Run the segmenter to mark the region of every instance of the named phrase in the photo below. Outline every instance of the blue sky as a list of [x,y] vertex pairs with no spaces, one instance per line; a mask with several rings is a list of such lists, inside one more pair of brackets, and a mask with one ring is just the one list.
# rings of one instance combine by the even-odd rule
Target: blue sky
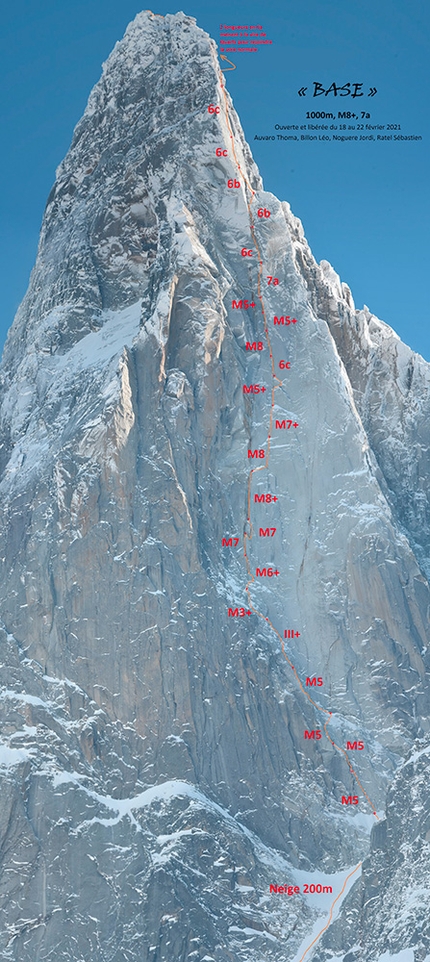
[[[156,14],[185,10],[218,41],[219,23],[261,23],[272,45],[231,57],[238,69],[228,74],[228,86],[267,189],[288,202],[302,221],[316,260],[327,259],[351,287],[357,308],[366,303],[373,312],[393,326],[403,339],[430,361],[430,327],[428,321],[429,197],[430,137],[427,102],[430,11],[426,0],[341,0],[309,0],[303,5],[294,0],[251,0],[214,4],[199,0],[175,4],[166,1],[150,7]],[[100,76],[101,64],[142,5],[131,0],[77,0],[59,3],[52,0],[19,0],[3,8],[1,47],[3,90],[0,108],[4,147],[0,157],[1,265],[0,343],[25,292],[34,260],[44,206],[57,168],[69,145],[74,127],[83,112],[90,89]],[[275,124],[304,124],[306,110],[355,110],[371,112],[370,124],[401,124],[401,133],[422,135],[423,141],[350,143],[254,141],[254,135],[276,134]],[[378,95],[359,99],[310,96],[314,80],[324,85],[363,82],[363,90],[375,86]],[[297,90],[308,85],[307,98],[298,98]]]

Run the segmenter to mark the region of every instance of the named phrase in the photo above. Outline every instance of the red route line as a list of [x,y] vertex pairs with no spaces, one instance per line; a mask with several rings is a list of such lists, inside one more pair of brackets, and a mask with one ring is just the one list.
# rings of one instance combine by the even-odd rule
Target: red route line
[[248,477],[247,494],[247,519],[249,530],[244,531],[244,556],[249,579],[246,584],[245,591],[247,595],[249,608],[260,618],[268,623],[281,642],[282,654],[290,666],[301,690],[310,703],[314,706],[316,710],[328,716],[324,724],[324,732],[333,747],[345,757],[350,772],[358,785],[371,808],[374,815],[379,820],[377,813],[352,764],[346,751],[334,741],[328,733],[327,728],[332,718],[333,712],[324,708],[314,701],[305,688],[294,666],[285,651],[284,640],[271,621],[253,606],[251,598],[250,585],[255,581],[255,577],[252,573],[247,551],[247,542],[252,539],[251,504],[251,490],[253,474],[269,467],[269,463],[276,389],[282,386],[283,382],[279,379],[276,373],[264,302],[261,290],[261,280],[263,272],[263,265],[262,254],[255,235],[252,212],[252,203],[256,193],[253,189],[237,158],[234,137],[229,116],[228,102],[222,77],[220,84],[224,99],[226,121],[232,143],[232,152],[236,166],[246,185],[251,195],[250,201],[245,196],[250,222],[250,231],[258,256],[258,271],[257,294],[261,307],[264,323],[264,328],[270,355],[273,378],[279,383],[272,385],[269,425],[266,454],[264,464],[250,470]]
[[220,53],[220,59],[229,63],[231,66],[227,68],[221,68],[223,72],[227,72],[236,69],[236,65],[224,55]]
[[361,861],[347,876],[344,881],[342,888],[334,900],[330,908],[328,921],[305,950],[298,962],[303,962],[303,961],[308,953],[319,940],[322,935],[329,927],[332,921],[334,908],[337,902],[340,898],[345,890],[348,881],[358,870],[362,865]]

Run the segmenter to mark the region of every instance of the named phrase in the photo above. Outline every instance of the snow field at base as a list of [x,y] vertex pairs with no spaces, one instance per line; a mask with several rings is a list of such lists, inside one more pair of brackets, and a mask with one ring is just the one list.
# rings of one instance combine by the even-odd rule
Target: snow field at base
[[[154,803],[162,804],[181,797],[188,797],[191,803],[211,810],[229,822],[235,832],[245,834],[253,845],[257,856],[263,863],[272,868],[274,884],[298,884],[301,889],[300,896],[318,916],[310,932],[302,942],[292,962],[299,962],[304,951],[326,926],[337,918],[342,903],[356,880],[360,877],[361,867],[348,880],[342,893],[342,887],[354,867],[335,873],[318,873],[318,884],[332,887],[332,893],[303,894],[304,883],[315,884],[316,880],[315,872],[307,872],[291,868],[286,860],[276,852],[269,849],[252,833],[220,806],[206,797],[204,793],[188,782],[173,779],[148,789],[136,796],[124,799],[117,799],[99,794],[81,784],[80,776],[71,772],[58,772],[51,775],[54,790],[72,783],[94,801],[112,813],[111,817],[97,816],[83,822],[77,830],[87,830],[98,824],[109,829],[127,816],[138,833],[143,829],[132,814]],[[151,853],[153,866],[168,863],[176,845],[184,835],[192,834],[191,829],[160,836],[156,840],[161,849],[160,853]],[[279,941],[267,931],[259,933],[252,929],[231,925],[229,932],[255,937],[257,935],[275,942]],[[337,898],[331,918],[330,909]],[[286,900],[290,897],[280,895]]]
[[[414,962],[414,951],[411,949],[405,949],[400,952],[393,955],[388,952],[386,952],[379,958],[378,962]],[[429,957],[427,955],[427,960]]]
[[[401,949],[401,952],[395,952],[393,956],[391,952],[385,952],[374,962],[415,962],[415,953],[413,949]],[[344,955],[337,955],[331,957],[330,962],[344,962]],[[430,955],[426,955],[425,959],[423,959],[423,962],[430,962]],[[292,962],[297,962],[294,958]],[[351,950],[353,951],[355,947]]]
[[[129,831],[128,840],[141,842],[142,834],[151,806],[156,813],[165,812],[166,824],[152,836],[158,851],[151,852],[152,865],[167,873],[169,864],[176,858],[181,861],[187,839],[200,835],[199,826],[209,817],[219,816],[216,831],[227,834],[228,829],[230,840],[244,842],[246,838],[253,846],[254,855],[257,854],[261,879],[264,877],[264,893],[257,908],[267,912],[267,923],[276,925],[277,938],[271,933],[246,926],[246,916],[242,925],[242,918],[234,916],[235,923],[228,929],[233,935],[235,959],[249,962],[272,958],[275,951],[282,962],[293,962],[291,945],[286,959],[286,940],[290,938],[289,932],[294,923],[294,913],[298,911],[302,918],[295,925],[294,939],[302,944],[293,961],[303,959],[318,962],[318,942],[311,948],[312,941],[318,937],[330,921],[330,909],[334,904],[332,921],[338,917],[343,900],[361,873],[359,869],[354,872],[353,864],[360,860],[355,851],[343,854],[330,866],[333,869],[350,864],[351,868],[329,875],[292,870],[291,865],[274,849],[267,848],[260,842],[258,834],[250,832],[238,820],[248,815],[235,807],[236,818],[232,818],[228,810],[215,803],[194,785],[180,780],[166,781],[142,792],[144,785],[152,779],[137,784],[127,783],[127,798],[115,798],[108,785],[100,779],[89,777],[86,769],[84,774],[68,770],[73,766],[73,760],[45,752],[45,760],[34,781],[38,780],[39,774],[47,776],[39,790],[58,797],[53,801],[67,812],[69,800],[73,797],[73,804],[76,803],[76,814],[69,835],[73,838],[73,846],[79,842],[79,836],[83,836],[82,851],[87,843],[93,845],[93,855],[109,851],[106,841],[119,825],[116,838],[122,841]],[[14,453],[9,464],[14,467],[15,475],[10,482],[19,483],[30,468],[48,452],[68,441],[73,445],[78,437],[80,454],[88,460],[98,456],[103,444],[97,447],[100,438],[103,440],[106,422],[119,395],[122,365],[126,366],[126,348],[152,336],[162,350],[170,336],[169,328],[177,279],[169,281],[173,268],[170,273],[162,259],[154,268],[154,277],[161,282],[153,301],[144,293],[143,304],[151,302],[151,310],[144,308],[143,328],[141,328],[140,303],[138,301],[123,310],[106,310],[91,317],[88,323],[104,325],[98,330],[82,336],[66,354],[49,354],[49,338],[57,326],[61,330],[64,322],[63,314],[70,309],[73,316],[73,304],[64,304],[43,316],[40,324],[41,343],[47,345],[41,352],[32,348],[27,357],[21,358],[17,366],[19,376],[11,390],[9,406],[6,405],[18,441],[16,461]],[[293,265],[293,253],[301,254],[306,244],[300,222],[289,211],[288,205],[280,205],[278,200],[264,191],[255,194],[255,203],[271,206],[270,237],[268,224],[256,227],[259,242],[261,241],[265,259],[270,242],[270,256],[280,278],[289,280],[289,301],[282,308],[300,317],[300,325],[307,321],[306,351],[300,351],[302,335],[299,336],[300,326],[293,331],[271,330],[274,347],[276,348],[276,362],[279,362],[278,352],[282,350],[284,356],[284,334],[292,334],[285,342],[289,356],[293,354],[304,383],[308,379],[318,401],[321,392],[321,403],[315,403],[315,412],[307,410],[297,389],[297,379],[293,379],[277,395],[275,416],[295,415],[297,409],[299,423],[302,415],[305,424],[318,414],[320,435],[326,446],[340,438],[345,416],[350,426],[347,441],[342,437],[342,443],[354,454],[348,464],[345,459],[340,465],[335,460],[337,473],[332,477],[330,456],[327,456],[330,483],[336,479],[336,488],[324,487],[319,478],[315,486],[316,495],[322,496],[315,500],[318,522],[321,524],[321,538],[316,539],[306,564],[321,564],[322,556],[328,556],[330,552],[343,551],[349,521],[353,516],[356,522],[356,540],[369,538],[375,527],[378,530],[379,517],[386,517],[388,525],[389,513],[382,495],[375,495],[376,483],[373,473],[353,447],[361,440],[363,451],[368,449],[365,431],[360,429],[358,413],[355,414],[355,431],[352,430],[350,411],[356,411],[353,390],[336,354],[336,363],[333,361],[331,344],[326,329],[326,308],[314,315],[309,307],[309,291],[305,284],[299,284]],[[182,182],[179,177],[176,185],[172,186],[175,166],[167,157],[162,164],[159,158],[149,172],[146,187],[150,190],[149,202],[135,203],[130,197],[121,194],[124,165],[121,161],[121,187],[118,195],[124,200],[125,208],[129,205],[130,215],[145,218],[145,212],[152,210],[151,203],[173,192],[164,209],[160,206],[160,254],[169,254],[173,267],[180,269],[179,273],[191,277],[197,286],[199,308],[193,312],[189,338],[194,348],[196,344],[207,366],[214,357],[218,358],[225,326],[237,338],[239,347],[244,347],[250,324],[240,325],[236,316],[223,316],[231,296],[247,294],[247,280],[243,264],[240,263],[237,271],[235,266],[241,255],[239,254],[243,231],[249,227],[243,193],[234,200],[237,207],[231,215],[231,196],[224,193],[219,209],[216,201],[213,203],[213,231],[215,239],[209,250],[206,249],[204,225],[211,220],[212,210],[209,204],[209,218],[206,211],[203,216],[197,205],[197,216],[194,217],[197,193],[189,189],[188,172]],[[114,119],[116,111],[121,117],[123,108],[117,110],[116,92],[125,88],[131,77],[140,77],[142,66],[146,71],[158,55],[160,47],[153,45],[151,52],[142,56],[142,44],[145,38],[147,14],[139,14],[134,31],[128,28],[129,42],[121,41],[110,58],[103,79],[91,96],[87,116],[98,113]],[[392,354],[395,355],[400,389],[408,382],[409,350],[402,345],[396,335],[386,326],[374,318],[368,318],[366,311],[356,313],[363,330],[363,342],[371,352],[382,345],[388,364]],[[179,155],[186,172],[189,160],[190,177],[197,176],[191,148],[196,150],[191,135],[189,121],[193,122],[201,116],[201,106],[171,124],[162,116],[156,131],[149,127],[146,142],[164,137],[180,125],[183,129],[184,154]],[[327,291],[330,290],[342,318],[346,303],[353,307],[346,285],[343,285],[327,261],[320,265],[313,264],[317,286],[327,299]],[[374,816],[365,812],[343,811],[342,815],[329,815],[333,837],[344,834],[350,840],[351,829],[358,835],[357,828],[365,837],[374,824]],[[219,171],[219,179],[210,175],[214,146],[219,142],[213,139],[213,133],[202,132],[202,153],[200,158],[200,168],[197,166],[197,175],[204,171],[205,190],[211,195],[219,183],[232,174],[230,161]],[[82,183],[90,163],[78,135],[79,129],[85,134],[85,125],[81,121],[69,156],[61,167],[65,190],[67,196],[67,177],[71,171],[74,183]],[[164,34],[172,22],[183,24],[188,32],[189,44],[182,44],[185,55],[174,66],[177,87],[181,75],[184,83],[184,90],[189,88],[188,62],[194,57],[194,28],[181,14],[166,21],[162,29]],[[291,898],[285,894],[268,895],[267,879],[281,885],[294,882],[302,888],[305,883],[332,885],[333,893],[300,894]],[[235,607],[238,597],[242,597],[243,583],[236,570],[221,570],[221,575],[216,568],[215,573],[220,595],[224,599],[225,592],[230,596],[226,600]],[[370,748],[372,756],[376,752],[378,766],[375,770],[378,781],[386,779],[398,760],[394,755],[390,756],[384,746],[365,732],[366,748]],[[197,827],[192,831],[188,828],[172,832],[167,821],[173,799],[187,799],[184,807],[194,817]],[[347,697],[339,699],[337,715],[333,715],[331,733],[340,735],[351,733],[352,738],[359,719],[348,721],[347,712],[352,708]],[[288,458],[289,470],[293,473],[295,469],[299,480],[296,485],[300,495],[303,487],[303,464],[312,464],[313,452],[305,437],[300,440],[301,450],[300,461],[297,453]],[[166,398],[180,397],[185,384],[190,387],[186,375],[179,370],[179,364],[169,369],[170,362],[166,363],[167,370]],[[314,377],[319,361],[325,358],[333,381],[333,399],[322,392],[318,379]],[[21,747],[0,747],[0,767],[17,766],[26,759],[18,754],[27,750]],[[333,585],[338,579],[327,580],[327,604],[330,606],[330,615],[336,616],[345,605]],[[263,295],[270,325],[272,321],[272,314],[278,314],[278,298],[281,292],[268,288]],[[284,453],[291,444],[274,442],[271,447],[272,462],[279,473],[280,467],[285,471]],[[415,962],[411,948],[394,955],[387,953],[379,958],[371,955],[372,962]],[[312,623],[302,628],[305,666],[308,652],[305,632],[307,629],[310,649],[315,646],[315,658],[319,652],[317,641],[318,633]],[[286,582],[292,582],[292,574],[300,568],[294,555],[294,527],[292,525]],[[305,503],[293,490],[289,518],[284,508],[285,526],[294,512],[299,517]],[[253,429],[265,443],[264,428],[268,425],[263,414],[259,415],[255,405]],[[293,697],[296,697],[296,689],[285,679],[285,691],[276,692],[282,702],[290,698],[291,710],[294,710]],[[284,220],[279,213],[283,211],[289,231],[293,227],[292,254],[283,264],[287,237]],[[287,793],[302,798],[304,778],[297,778],[297,785],[291,776]],[[279,639],[267,640],[267,632],[264,632],[264,657],[268,659],[274,647],[279,655]],[[181,286],[178,287],[179,306],[189,304],[192,307],[195,298],[194,288],[190,287],[190,293],[181,293]],[[267,472],[264,479],[256,480],[253,491],[272,490],[273,476],[269,481]],[[81,727],[78,722],[67,720],[67,715],[61,716],[61,726],[79,734]],[[249,371],[264,371],[263,358],[248,358]],[[247,893],[255,890],[248,885],[237,885],[234,890],[245,904]],[[219,115],[223,142],[228,148],[230,135],[226,127],[223,112]],[[104,185],[103,204],[109,210],[110,201],[109,170]],[[192,854],[188,863],[184,857],[184,880],[189,880],[194,872]],[[396,404],[390,419],[384,410],[380,423],[395,427]],[[401,938],[395,942],[388,937],[380,943],[377,955],[388,946],[403,944]],[[66,482],[59,471],[58,502],[61,505]],[[241,152],[241,143],[235,144],[242,169],[247,170],[250,167]],[[342,398],[343,405],[336,408],[340,413],[330,420],[330,414],[336,402],[336,394]],[[385,557],[383,565],[399,566],[399,555]],[[122,406],[131,398],[127,382],[119,399]],[[156,628],[152,622],[133,637],[132,642]],[[278,591],[283,604],[288,611],[292,607],[286,591]],[[151,534],[157,534],[156,526],[145,540],[147,545],[163,543]],[[336,541],[330,542],[331,535],[324,541],[324,531],[333,532],[342,526]],[[258,598],[266,602],[269,589],[261,585],[258,588]],[[330,510],[335,521],[331,526],[329,516],[326,515],[327,490],[331,499]],[[167,735],[166,742],[186,744],[178,735]],[[373,640],[363,632],[362,646],[369,650]],[[101,256],[108,247],[107,234],[99,242]],[[406,542],[403,543],[397,529],[397,544],[400,553],[406,551]],[[92,164],[93,123],[89,132],[89,156]],[[137,297],[137,290],[143,293],[143,283],[129,286],[134,292],[131,298]],[[163,768],[162,775],[156,771],[153,779],[168,777],[172,772]],[[243,137],[233,115],[235,139]],[[220,221],[225,217],[226,234],[217,232]],[[152,595],[163,595],[163,590],[145,590],[149,599]],[[195,599],[199,605],[206,594],[196,590]],[[44,404],[46,402],[47,416],[36,423],[39,409],[45,415]],[[209,60],[207,44],[202,40],[202,55]],[[97,208],[94,198],[88,206],[91,217]],[[179,492],[186,503],[184,491],[175,475]],[[207,791],[218,796],[215,781]],[[113,76],[110,67],[118,64],[118,77]],[[22,441],[20,436],[23,427],[28,430],[27,438]],[[53,420],[49,416],[51,406],[58,412]],[[207,120],[205,103],[203,104],[203,128]],[[124,551],[115,556],[115,560],[128,557]],[[150,449],[151,457],[157,455],[156,445]],[[177,651],[184,652],[189,648],[179,644]],[[283,611],[276,612],[281,627]],[[262,939],[268,939],[270,945],[265,950]],[[101,651],[102,638],[93,651]],[[293,658],[292,646],[284,646]],[[249,911],[256,907],[252,905],[252,897],[249,898]],[[175,233],[170,236],[167,229],[175,227]],[[314,360],[307,368],[307,355]],[[114,304],[125,302],[116,296]],[[383,660],[375,661],[374,666],[383,665]],[[163,921],[176,916],[165,914]],[[212,953],[203,957],[212,962]],[[236,458],[237,450],[232,448],[232,457]],[[141,155],[137,152],[133,156],[133,162]],[[205,80],[206,70],[202,68],[202,79]],[[72,213],[78,223],[80,214]],[[213,303],[220,307],[214,314]],[[390,390],[385,391],[387,401],[390,397]],[[178,640],[183,640],[179,629],[177,633]],[[217,906],[221,918],[223,906]],[[320,343],[317,351],[314,348],[316,340]],[[171,417],[177,409],[169,408]],[[118,445],[118,431],[113,444]],[[411,902],[405,911],[412,912]],[[216,322],[219,320],[219,333],[217,335]],[[308,597],[311,598],[312,588],[308,588]],[[125,303],[130,303],[131,297],[128,294]],[[360,619],[352,611],[351,618]],[[114,847],[118,852],[123,849],[118,845]],[[157,944],[150,947],[157,953]],[[233,651],[231,652],[232,663],[235,665]],[[195,60],[189,69],[195,70]],[[344,962],[343,957],[332,962]],[[210,698],[203,700],[210,706]],[[297,542],[302,543],[301,532]],[[412,408],[411,419],[416,417]],[[383,727],[387,737],[388,727]],[[221,253],[218,266],[217,254]],[[342,886],[349,879],[342,893]],[[125,254],[121,254],[125,266]],[[320,273],[326,281],[323,285]],[[362,705],[366,716],[366,704]],[[288,799],[284,797],[288,811]],[[293,442],[298,447],[298,438]],[[21,731],[12,738],[21,736]],[[414,384],[416,384],[416,373],[414,373]],[[85,444],[81,440],[83,431]],[[345,705],[345,716],[341,711]],[[20,357],[18,349],[15,357]],[[179,440],[181,439],[181,430],[179,429]],[[374,727],[378,731],[378,721]],[[254,939],[257,947],[251,944]],[[40,699],[37,704],[44,705]],[[294,653],[294,662],[298,664]]]
[[[386,952],[377,959],[375,959],[375,962],[415,962],[415,954],[413,949],[402,949],[402,952],[397,952],[393,956],[390,952]],[[344,962],[345,956],[341,955],[333,955],[329,962]],[[423,962],[430,962],[430,955],[427,954]],[[353,946],[352,951],[356,948],[359,949],[359,946]],[[295,958],[292,962],[296,962]]]
[[[332,884],[333,894],[305,895],[302,897],[314,908],[319,908],[321,913],[308,934],[301,944],[291,962],[299,962],[314,939],[318,939],[323,930],[337,918],[343,902],[354,884],[361,875],[361,865],[348,880],[344,890],[334,906],[331,918],[330,917],[330,910],[334,902],[339,895],[346,880],[353,870],[350,868],[329,876],[318,872],[318,878],[322,885]],[[315,873],[308,873],[295,871],[294,875],[298,883],[303,884],[306,880],[315,881]],[[313,950],[310,950],[309,959],[311,959]]]
[[[402,950],[398,953],[393,954],[386,952],[374,962],[415,962],[415,954],[413,949],[409,948]],[[344,962],[344,956],[333,956],[330,960],[330,962]],[[422,962],[430,962],[430,957],[428,954]]]
[[[308,904],[321,913],[328,913],[332,904],[341,890],[346,878],[356,866],[352,866],[340,872],[330,874],[319,871],[306,872],[301,870],[294,869],[291,873],[295,884],[300,886],[303,898]],[[303,888],[305,884],[314,884],[317,882],[323,886],[331,886],[333,890],[332,893],[313,893],[303,894]],[[333,921],[337,914],[337,906],[340,905],[346,895],[354,883],[361,876],[361,868],[360,866],[348,882],[342,897],[336,905],[333,915]]]

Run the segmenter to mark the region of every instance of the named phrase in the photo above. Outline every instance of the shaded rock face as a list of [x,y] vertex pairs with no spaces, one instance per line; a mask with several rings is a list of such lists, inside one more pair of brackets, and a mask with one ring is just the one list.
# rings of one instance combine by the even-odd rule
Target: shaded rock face
[[321,962],[334,958],[352,962],[372,960],[388,954],[396,959],[408,948],[412,962],[424,962],[428,957],[430,934],[429,914],[430,810],[428,787],[429,746],[427,742],[414,750],[398,771],[387,795],[386,818],[373,829],[369,854],[363,865],[363,876],[345,901],[342,916],[322,938],[318,951]]
[[[48,199],[36,265],[6,344],[1,373],[1,458],[0,589],[3,659],[2,817],[1,955],[16,960],[250,960],[294,958],[326,906],[299,893],[286,905],[269,887],[330,877],[334,897],[341,873],[364,858],[363,875],[344,903],[357,905],[362,950],[377,923],[381,952],[389,950],[387,911],[375,903],[375,923],[357,894],[375,872],[368,841],[376,807],[381,815],[396,769],[429,727],[427,462],[430,367],[366,310],[356,312],[349,291],[326,262],[317,266],[289,206],[264,191],[219,69],[214,42],[183,13],[163,18],[145,12],[132,23],[104,67]],[[350,951],[350,911],[347,907],[320,952]],[[282,382],[276,389],[270,456],[259,464],[247,452],[267,451],[273,380],[271,353]],[[263,264],[240,255],[244,244],[251,249],[250,212]],[[346,740],[364,742],[365,750],[345,755]],[[305,679],[324,680],[310,701]],[[402,949],[416,945],[414,932],[404,928]],[[242,386],[259,383],[267,392],[247,395]],[[254,572],[270,566],[277,578],[259,579]],[[276,428],[276,420],[298,423],[293,431]],[[281,315],[298,319],[294,325],[273,323]],[[271,218],[256,219],[259,208],[271,210]],[[271,524],[277,536],[259,535]],[[278,500],[256,501],[267,491]],[[341,802],[357,796],[357,808]]]

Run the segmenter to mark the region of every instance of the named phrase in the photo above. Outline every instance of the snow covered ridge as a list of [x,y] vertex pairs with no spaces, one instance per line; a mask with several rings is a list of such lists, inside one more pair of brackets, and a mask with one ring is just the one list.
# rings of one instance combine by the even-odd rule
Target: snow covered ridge
[[[183,14],[161,18],[148,12],[139,15],[107,62],[48,199],[35,270],[5,347],[1,376],[0,642],[2,655],[0,852],[5,887],[0,894],[0,956],[15,962],[75,962],[80,959],[162,962],[283,962],[302,957],[316,937],[318,962],[371,962],[408,950],[421,962],[430,949],[425,926],[428,850],[425,734],[430,729],[427,562],[430,542],[429,368],[366,310],[356,312],[351,293],[326,262],[316,265],[298,218],[263,186],[227,93],[211,39]],[[250,213],[261,206],[271,213],[250,226]],[[250,523],[248,572],[242,534]],[[330,716],[329,730],[340,751],[324,735],[322,720]],[[277,577],[265,582],[261,573],[270,565]],[[252,611],[246,589],[252,576]]]
[[[120,399],[122,384],[120,360],[126,348],[131,348],[135,338],[146,336],[140,332],[141,300],[119,311],[106,311],[99,318],[100,328],[84,336],[64,354],[52,355],[34,349],[22,359],[5,399],[2,411],[3,422],[7,425],[13,447],[3,480],[4,490],[16,490],[27,482],[28,477],[39,468],[45,458],[53,458],[69,440],[79,432],[90,439],[94,450],[97,436],[103,436],[114,404]],[[56,311],[45,320],[45,326],[52,325]]]

